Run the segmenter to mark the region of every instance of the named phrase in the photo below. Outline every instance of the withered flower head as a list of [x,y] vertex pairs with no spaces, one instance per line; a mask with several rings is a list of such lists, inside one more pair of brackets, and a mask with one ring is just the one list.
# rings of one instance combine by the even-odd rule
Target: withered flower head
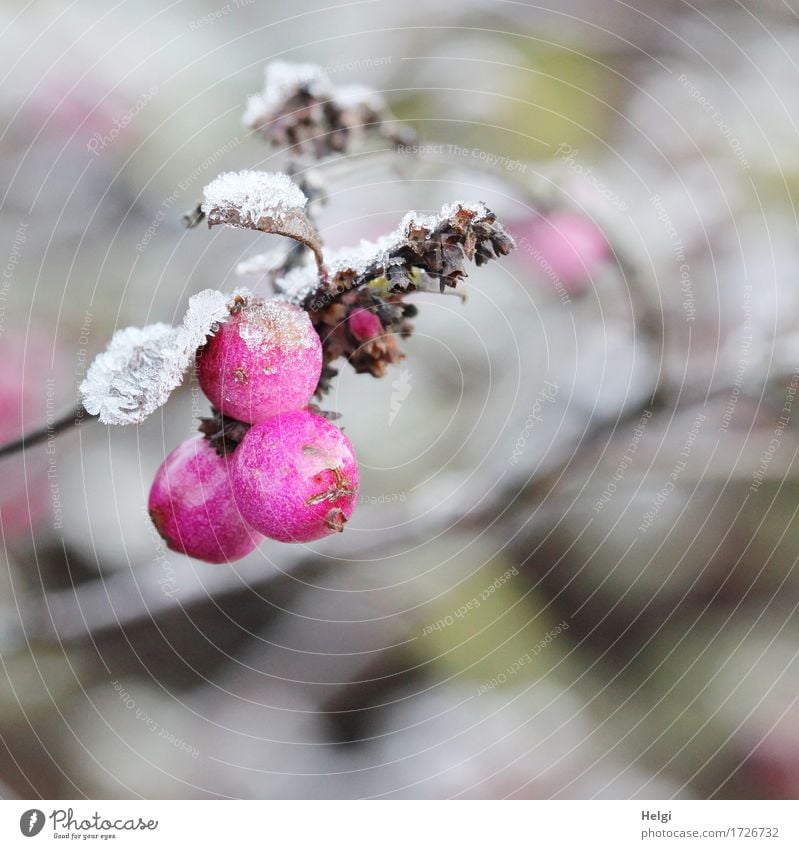
[[[326,254],[327,281],[320,281],[313,266],[306,265],[289,272],[280,282],[284,296],[307,310],[322,340],[325,365],[317,394],[327,391],[332,377],[338,372],[330,364],[340,357],[346,358],[357,372],[382,377],[388,365],[399,362],[403,357],[396,338],[410,336],[415,306],[403,302],[406,295],[433,282],[442,292],[448,287],[454,288],[467,275],[466,264],[469,260],[478,266],[509,253],[516,245],[490,210],[482,204],[468,204],[459,202],[445,206],[438,215],[421,216],[413,212],[406,214],[396,231],[375,242],[364,242],[357,248]],[[365,311],[376,317],[383,331],[365,337],[358,329],[359,320],[354,333],[351,316]]]
[[399,144],[411,140],[412,133],[406,128],[400,128],[393,124],[393,117],[379,94],[368,87],[359,85],[335,86],[319,65],[278,62],[269,63],[265,70],[265,83],[263,91],[249,97],[243,120],[245,126],[257,132],[272,146],[291,148],[295,154],[309,154],[318,159],[347,151],[355,140],[369,133]]

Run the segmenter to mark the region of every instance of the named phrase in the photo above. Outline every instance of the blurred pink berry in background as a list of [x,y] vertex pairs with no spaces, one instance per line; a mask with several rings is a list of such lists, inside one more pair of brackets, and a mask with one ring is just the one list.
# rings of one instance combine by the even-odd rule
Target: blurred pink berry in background
[[[0,360],[3,364],[0,374],[0,443],[4,444],[17,439],[26,432],[43,426],[61,414],[68,392],[63,369],[57,366],[65,360],[56,354],[52,364],[53,343],[42,334],[34,332],[25,335],[15,332],[0,334]],[[5,541],[30,539],[31,534],[42,525],[48,514],[50,468],[54,477],[58,473],[53,445],[45,444],[0,461],[0,474],[4,483],[0,495],[0,513],[2,537]]]
[[95,133],[107,133],[114,125],[115,117],[130,108],[125,99],[118,96],[110,97],[104,94],[104,88],[89,82],[51,76],[43,81],[36,89],[26,107],[24,117],[35,131],[42,129],[52,136],[60,139],[62,144],[74,133],[81,141]]
[[573,212],[554,212],[545,217],[536,216],[514,227],[513,232],[518,244],[518,256],[528,261],[558,289],[561,285],[568,294],[579,295],[585,292],[596,269],[609,258],[610,250],[602,231],[590,218]]
[[762,798],[777,799],[799,799],[799,738],[797,734],[797,718],[794,712],[770,729],[761,729],[764,736],[753,739],[744,734],[740,735],[752,749],[742,768],[751,786],[759,788]]

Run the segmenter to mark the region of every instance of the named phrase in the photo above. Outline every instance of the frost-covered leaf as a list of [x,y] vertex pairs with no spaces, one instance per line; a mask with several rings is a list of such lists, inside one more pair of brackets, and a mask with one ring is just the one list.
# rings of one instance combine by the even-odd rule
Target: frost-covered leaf
[[269,172],[244,170],[239,172],[224,172],[205,187],[202,208],[212,223],[226,223],[249,228],[261,229],[260,223],[264,219],[277,219],[291,211],[305,208],[307,199],[298,186],[285,174],[278,172]]
[[319,266],[322,262],[320,237],[305,213],[307,199],[299,187],[286,175],[281,172],[245,171],[223,173],[205,187],[202,210],[207,217],[209,227],[218,224],[240,227],[288,237],[303,244],[313,251]]
[[230,297],[216,290],[206,289],[190,297],[181,327],[177,329],[182,335],[183,343],[193,351],[205,343],[208,335],[212,334],[218,325],[228,317]]
[[157,323],[142,328],[130,327],[116,332],[105,352],[97,356],[92,363],[80,388],[85,409],[106,424],[128,424],[142,421],[166,401],[173,388],[182,380],[185,367],[182,349],[179,344],[178,331],[169,324]]
[[165,323],[157,323],[140,328],[130,327],[116,332],[105,351],[94,359],[80,388],[84,408],[104,423],[121,425],[139,423],[165,403],[171,393],[180,383],[197,350],[228,315],[228,297],[217,291],[206,290],[191,297],[182,324],[177,328]]

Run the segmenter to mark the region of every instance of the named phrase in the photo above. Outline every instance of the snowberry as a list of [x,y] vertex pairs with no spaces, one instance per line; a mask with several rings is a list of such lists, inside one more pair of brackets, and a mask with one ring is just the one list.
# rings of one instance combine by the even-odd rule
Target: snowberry
[[280,415],[252,427],[234,453],[232,464],[232,481],[234,494],[242,515],[251,526],[270,538],[285,542],[308,542],[341,530],[353,511],[358,487],[358,468],[351,444],[341,430],[323,417],[305,409]]
[[383,331],[383,327],[377,315],[372,311],[365,309],[359,309],[354,311],[349,315],[348,320],[349,328],[355,338],[359,341],[365,341],[380,335]]
[[240,306],[219,328],[216,334],[197,353],[197,371],[200,386],[213,405],[225,415],[249,423],[258,423],[281,412],[298,409],[306,405],[316,389],[322,370],[322,345],[306,311],[290,303],[274,299],[254,299]]
[[261,536],[248,527],[240,516],[231,488],[229,459],[218,455],[208,440],[199,435],[185,441],[169,454],[157,472],[149,495],[149,512],[156,529],[171,549],[207,562],[220,563],[238,559],[252,551],[261,540]]

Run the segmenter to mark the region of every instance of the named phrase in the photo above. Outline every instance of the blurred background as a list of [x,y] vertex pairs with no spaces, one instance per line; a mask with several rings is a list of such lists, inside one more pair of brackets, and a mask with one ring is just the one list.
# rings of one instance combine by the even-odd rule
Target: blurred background
[[215,567],[168,552],[151,527],[144,507],[155,470],[209,408],[192,379],[143,425],[119,429],[87,422],[0,467],[0,797],[79,798],[708,798],[796,798],[799,793],[799,546],[796,401],[799,378],[797,215],[793,200],[799,185],[799,2],[683,0],[405,3],[374,0],[320,6],[304,0],[34,4],[6,0],[1,13],[0,124],[0,436],[8,440],[69,410],[88,364],[120,326],[178,320],[190,295],[204,288],[234,289],[238,261],[281,240],[233,230],[184,229],[180,218],[221,170],[280,168],[280,158],[240,123],[246,96],[259,90],[269,60],[316,62],[338,83],[368,83],[420,134],[421,153],[356,167],[336,184],[320,222],[327,246],[338,247],[391,230],[409,208],[428,212],[453,199],[484,200],[517,237],[517,252],[470,275],[466,300],[424,294],[406,359],[381,381],[343,368],[323,406],[337,410],[361,462],[360,505],[344,534],[306,547],[266,542],[242,562]]

